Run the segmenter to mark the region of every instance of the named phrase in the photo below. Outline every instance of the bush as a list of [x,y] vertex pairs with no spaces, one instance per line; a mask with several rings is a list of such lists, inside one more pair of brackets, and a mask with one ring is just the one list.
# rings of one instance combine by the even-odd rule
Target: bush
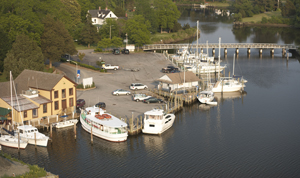
[[261,23],[265,24],[265,23],[269,22],[268,21],[266,17],[262,17]]
[[102,48],[98,48],[93,51],[97,52],[103,52]]

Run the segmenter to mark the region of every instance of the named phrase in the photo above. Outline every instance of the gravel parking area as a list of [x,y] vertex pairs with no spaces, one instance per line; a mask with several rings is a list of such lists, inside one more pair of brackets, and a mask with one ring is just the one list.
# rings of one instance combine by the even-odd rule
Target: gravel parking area
[[[172,63],[165,59],[163,55],[159,53],[135,53],[115,55],[111,53],[93,53],[92,50],[81,50],[81,54],[83,51],[86,55],[83,61],[91,65],[95,65],[97,60],[99,61],[104,60],[106,64],[119,65],[120,69],[115,71],[110,69],[107,74],[81,68],[81,73],[84,78],[93,77],[97,89],[95,89],[84,91],[77,91],[77,99],[85,99],[86,103],[86,106],[91,106],[101,101],[106,103],[106,111],[120,118],[131,118],[132,114],[136,117],[151,109],[161,107],[166,105],[152,103],[148,104],[133,101],[131,96],[113,96],[112,91],[116,89],[125,89],[132,92],[136,92],[129,89],[130,83],[142,83],[147,85],[151,89],[156,88],[158,83],[156,80],[165,74],[161,72],[162,68]],[[137,90],[136,93],[146,93],[146,90]],[[129,69],[137,69],[140,71],[134,72]],[[76,56],[72,58],[76,60]]]

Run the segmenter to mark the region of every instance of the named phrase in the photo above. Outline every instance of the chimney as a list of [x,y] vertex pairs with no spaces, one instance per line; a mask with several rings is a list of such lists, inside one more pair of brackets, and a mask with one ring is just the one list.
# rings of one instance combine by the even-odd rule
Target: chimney
[[99,12],[101,10],[101,6],[99,6]]
[[104,9],[107,10],[107,7]]
[[127,13],[125,13],[125,17],[127,17]]

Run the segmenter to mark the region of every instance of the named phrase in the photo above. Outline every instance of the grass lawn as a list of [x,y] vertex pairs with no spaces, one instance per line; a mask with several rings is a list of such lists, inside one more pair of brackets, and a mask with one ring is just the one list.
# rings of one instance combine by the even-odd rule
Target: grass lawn
[[80,50],[91,49],[96,49],[97,47],[98,46],[93,46],[91,45],[89,49],[88,46],[82,45],[80,45],[75,43],[76,50]]
[[247,17],[242,19],[242,22],[255,22],[253,23],[260,22],[262,19],[262,17],[266,17],[268,19],[272,17],[270,16],[276,16],[281,17],[281,12],[277,11],[272,11],[274,12],[266,12],[261,14],[257,14],[252,17]]
[[227,7],[231,5],[228,3],[215,2],[211,2],[207,5],[211,6],[222,7]]

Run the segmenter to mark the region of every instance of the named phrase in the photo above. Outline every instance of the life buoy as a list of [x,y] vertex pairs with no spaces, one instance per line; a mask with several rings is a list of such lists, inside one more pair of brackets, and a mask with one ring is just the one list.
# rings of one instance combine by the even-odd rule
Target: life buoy
[[102,115],[95,115],[96,118],[100,119],[104,119],[104,116]]

